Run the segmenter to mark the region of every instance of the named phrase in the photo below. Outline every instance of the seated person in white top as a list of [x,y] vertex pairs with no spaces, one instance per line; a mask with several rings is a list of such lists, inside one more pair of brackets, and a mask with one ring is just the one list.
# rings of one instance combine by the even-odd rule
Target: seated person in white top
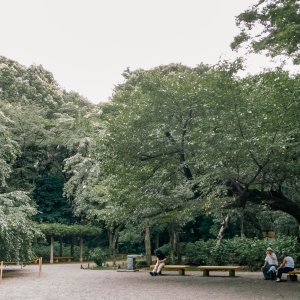
[[278,265],[278,261],[276,255],[273,251],[272,248],[268,247],[266,253],[265,261],[263,267],[262,265],[262,270],[264,277],[265,280],[274,279],[275,279],[275,272],[271,271],[274,270],[274,271],[277,269]]
[[277,271],[276,278],[277,276],[276,282],[280,282],[281,281],[282,273],[287,273],[294,270],[294,262],[293,258],[289,256],[285,253],[283,253],[284,258],[282,262],[278,268],[277,267],[276,273]]

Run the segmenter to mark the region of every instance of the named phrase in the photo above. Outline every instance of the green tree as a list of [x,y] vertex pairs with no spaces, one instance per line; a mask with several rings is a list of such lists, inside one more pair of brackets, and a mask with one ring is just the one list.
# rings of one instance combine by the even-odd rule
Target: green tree
[[279,70],[241,79],[235,76],[240,67],[239,62],[231,64],[225,63],[214,67],[201,66],[193,69],[178,65],[163,66],[147,71],[139,70],[128,74],[126,83],[117,88],[112,101],[109,118],[107,146],[113,158],[111,171],[120,179],[119,186],[127,187],[128,192],[131,196],[127,204],[135,208],[136,216],[148,217],[177,210],[180,214],[191,205],[193,211],[195,206],[212,207],[245,207],[248,200],[269,205],[273,209],[282,210],[294,216],[299,221],[299,203],[291,191],[296,191],[299,184],[298,162],[299,112],[298,94],[299,76],[292,77],[287,73]]
[[300,5],[298,0],[259,0],[258,3],[251,8],[240,14],[237,18],[237,25],[241,31],[239,35],[235,37],[234,41],[231,45],[232,49],[236,49],[245,42],[249,42],[251,49],[255,52],[260,52],[265,49],[270,56],[285,55],[293,58],[295,64],[300,64],[300,58],[299,46],[300,40]]
[[6,192],[9,188],[6,183],[6,180],[11,172],[11,167],[19,152],[18,144],[12,139],[12,135],[7,125],[8,125],[12,122],[0,109],[0,141],[1,145],[0,152],[0,220],[0,260],[9,261],[27,261],[33,258],[32,244],[38,237],[42,237],[41,233],[36,227],[31,220],[32,216],[37,212],[30,198],[24,192],[18,191]]
[[[52,75],[41,66],[32,66],[28,68],[4,57],[0,57],[1,64],[0,73],[0,87],[1,107],[6,116],[10,120],[9,127],[12,134],[11,138],[18,146],[19,151],[12,166],[13,176],[7,178],[8,186],[7,191],[13,191],[19,189],[33,193],[34,198],[39,205],[39,214],[36,218],[50,221],[69,222],[75,221],[70,214],[71,209],[63,195],[62,185],[67,179],[63,171],[63,160],[72,154],[69,150],[68,145],[73,143],[73,139],[76,134],[72,125],[78,122],[80,114],[87,113],[93,106],[85,99],[76,93],[63,91]],[[52,185],[55,181],[57,183],[56,187]]]
[[36,180],[35,187],[32,193],[32,197],[35,202],[38,206],[39,212],[35,215],[34,219],[40,222],[53,223],[57,222],[58,223],[68,224],[75,223],[76,219],[73,214],[71,205],[70,204],[66,197],[63,196],[63,189],[65,181],[65,177],[50,174],[46,174],[43,176],[41,176]]

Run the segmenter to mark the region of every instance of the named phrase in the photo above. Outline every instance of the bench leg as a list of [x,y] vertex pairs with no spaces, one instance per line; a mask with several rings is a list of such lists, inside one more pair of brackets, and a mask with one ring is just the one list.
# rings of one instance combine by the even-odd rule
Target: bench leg
[[229,270],[229,277],[235,277],[235,270]]
[[185,274],[185,269],[179,269],[179,275],[184,276]]
[[287,275],[287,280],[293,281],[297,281],[297,275]]
[[203,277],[209,277],[209,270],[203,270]]

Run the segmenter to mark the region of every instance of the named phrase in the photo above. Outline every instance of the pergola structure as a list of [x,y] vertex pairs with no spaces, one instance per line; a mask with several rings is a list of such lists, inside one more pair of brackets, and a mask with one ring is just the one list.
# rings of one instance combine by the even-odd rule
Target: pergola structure
[[55,223],[42,223],[38,226],[46,236],[50,238],[50,263],[54,263],[54,239],[57,238],[68,237],[72,238],[79,237],[80,239],[80,262],[84,261],[83,260],[83,241],[85,237],[97,236],[101,234],[102,230],[99,228],[93,226],[83,225],[73,224],[75,225],[70,225]]

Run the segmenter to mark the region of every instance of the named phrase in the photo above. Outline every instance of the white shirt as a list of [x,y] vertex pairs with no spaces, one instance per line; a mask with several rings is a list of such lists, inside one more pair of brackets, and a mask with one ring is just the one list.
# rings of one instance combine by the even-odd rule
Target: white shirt
[[266,255],[265,262],[266,260],[268,264],[273,265],[278,265],[278,262],[276,254],[272,252],[269,256],[269,254]]
[[294,261],[292,257],[288,256],[283,259],[286,261],[286,262],[284,266],[285,267],[294,268]]

